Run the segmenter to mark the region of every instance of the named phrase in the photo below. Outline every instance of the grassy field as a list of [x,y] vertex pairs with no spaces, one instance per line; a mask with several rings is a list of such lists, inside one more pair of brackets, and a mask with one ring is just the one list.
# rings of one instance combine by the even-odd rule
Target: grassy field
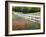
[[[38,23],[31,21],[27,19],[24,19],[24,18],[17,15],[12,14],[12,21],[13,27],[12,25],[13,28],[11,29],[15,30],[29,30],[40,29],[40,23]],[[19,21],[20,20],[22,21],[17,24],[16,23],[16,21]],[[19,24],[19,23],[23,22],[25,24]],[[39,15],[37,12],[36,15],[38,14]],[[15,24],[14,22],[15,20]],[[18,25],[20,26],[16,26]],[[18,29],[16,28],[18,27]],[[26,21],[25,22],[25,20],[26,20]],[[27,24],[27,22],[28,22],[28,23]]]

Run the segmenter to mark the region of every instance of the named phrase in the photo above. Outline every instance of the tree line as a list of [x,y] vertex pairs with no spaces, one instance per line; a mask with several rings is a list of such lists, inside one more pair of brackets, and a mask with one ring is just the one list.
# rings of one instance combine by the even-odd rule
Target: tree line
[[12,10],[13,11],[17,12],[28,13],[40,12],[40,8],[38,7],[13,7]]

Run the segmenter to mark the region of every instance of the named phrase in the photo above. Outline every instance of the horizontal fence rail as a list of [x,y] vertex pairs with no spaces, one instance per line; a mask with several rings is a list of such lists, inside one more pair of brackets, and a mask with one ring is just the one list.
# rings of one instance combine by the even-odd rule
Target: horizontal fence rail
[[19,16],[25,19],[27,19],[33,22],[40,23],[40,19],[41,21],[40,16],[36,16],[31,14],[18,14],[14,12],[14,14]]

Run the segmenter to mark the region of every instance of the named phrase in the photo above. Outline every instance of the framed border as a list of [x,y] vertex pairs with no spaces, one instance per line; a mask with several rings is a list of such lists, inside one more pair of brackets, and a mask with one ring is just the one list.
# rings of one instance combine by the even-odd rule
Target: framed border
[[[22,1],[24,2],[20,1],[5,1],[5,36],[13,36],[24,35],[30,35],[41,34],[45,34],[45,3],[35,2],[26,2]],[[44,23],[43,29],[43,33],[34,33],[22,34],[13,34],[9,35],[8,32],[8,2],[12,2],[23,3],[27,3],[31,4],[29,3],[34,4],[42,4],[43,6],[43,13],[44,11],[43,15],[44,19],[43,17],[43,25]]]

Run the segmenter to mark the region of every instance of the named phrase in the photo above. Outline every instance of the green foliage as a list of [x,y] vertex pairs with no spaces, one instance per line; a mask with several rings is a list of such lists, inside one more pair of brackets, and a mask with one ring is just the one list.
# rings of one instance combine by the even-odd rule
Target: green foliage
[[13,11],[17,12],[28,13],[40,12],[40,8],[38,7],[13,7],[12,10]]
[[30,8],[30,12],[40,12],[40,8],[38,8],[34,7],[33,9],[33,6],[31,10]]

